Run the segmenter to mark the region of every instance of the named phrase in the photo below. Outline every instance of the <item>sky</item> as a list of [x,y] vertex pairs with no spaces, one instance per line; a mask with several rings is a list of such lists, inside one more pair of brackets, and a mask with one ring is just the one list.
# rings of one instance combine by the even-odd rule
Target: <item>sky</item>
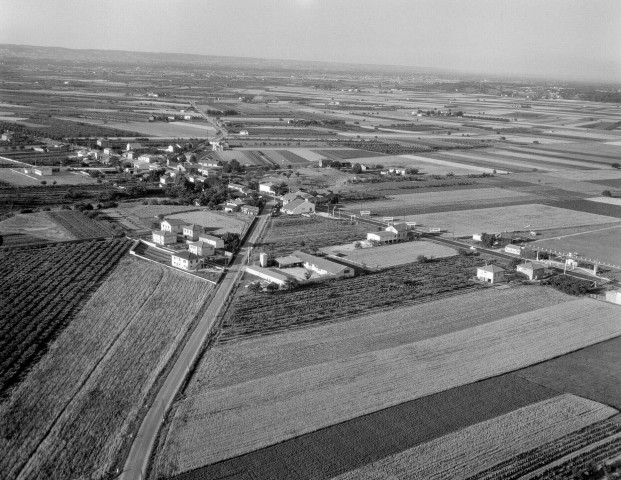
[[619,81],[621,77],[621,0],[0,0],[0,43],[45,46],[196,54],[431,67],[463,72],[532,75],[551,75],[560,78],[585,77]]

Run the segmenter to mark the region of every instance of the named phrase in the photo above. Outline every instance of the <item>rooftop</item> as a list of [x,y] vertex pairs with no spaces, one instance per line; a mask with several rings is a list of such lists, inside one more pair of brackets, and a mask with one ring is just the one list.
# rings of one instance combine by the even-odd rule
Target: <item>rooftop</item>
[[201,258],[200,257],[194,254],[189,252],[190,251],[182,250],[184,251],[177,252],[172,254],[172,257],[183,258],[181,259],[190,260],[198,260]]
[[328,272],[328,273],[335,274],[339,273],[348,267],[344,265],[328,260],[324,258],[312,255],[299,251],[293,252],[293,256],[298,257],[302,261],[308,263]]
[[505,271],[504,269],[496,265],[487,265],[483,267],[478,267],[477,270],[492,273],[500,273]]
[[283,273],[273,269],[265,268],[261,267],[257,265],[251,265],[246,267],[246,271],[249,273],[257,272],[281,281],[288,281],[292,278]]

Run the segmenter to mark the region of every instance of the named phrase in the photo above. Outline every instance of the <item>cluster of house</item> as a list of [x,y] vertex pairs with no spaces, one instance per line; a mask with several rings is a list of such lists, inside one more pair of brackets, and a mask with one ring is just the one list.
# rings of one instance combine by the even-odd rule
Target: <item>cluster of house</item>
[[[340,278],[351,277],[355,275],[355,270],[350,266],[325,258],[299,251],[295,251],[291,254],[283,257],[274,258],[274,262],[277,266],[276,268],[267,266],[268,262],[267,254],[261,254],[260,265],[250,265],[245,268],[246,272],[266,282],[275,284],[282,288],[293,282],[298,283],[302,283],[312,280],[321,280],[333,278]],[[299,267],[297,271],[294,268]]]
[[[290,192],[279,197],[282,202],[282,212],[288,214],[315,214],[315,205],[319,197],[313,195],[307,192],[300,190],[294,192]],[[278,187],[273,183],[269,182],[259,184],[259,192],[267,194],[277,198],[276,188]]]
[[[506,276],[506,270],[496,265],[488,265],[477,268],[477,279],[492,284],[504,281]],[[516,266],[516,271],[523,274],[530,280],[538,280],[543,278],[545,274],[545,266],[530,262],[526,262]]]
[[215,255],[216,250],[225,248],[223,239],[216,236],[203,233],[203,227],[195,224],[188,224],[182,220],[178,219],[164,219],[160,224],[160,230],[156,230],[152,231],[152,240],[154,244],[165,247],[178,244],[180,235],[188,246],[187,250],[175,251],[171,253],[171,264],[175,267],[187,270],[195,270],[201,266],[204,260]]

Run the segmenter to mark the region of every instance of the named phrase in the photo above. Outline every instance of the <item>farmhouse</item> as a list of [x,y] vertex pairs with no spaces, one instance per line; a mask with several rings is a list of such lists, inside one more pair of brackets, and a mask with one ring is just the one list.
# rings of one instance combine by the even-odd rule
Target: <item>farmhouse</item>
[[201,241],[211,245],[216,248],[224,248],[224,242],[221,238],[211,235],[206,234],[202,234],[200,235],[199,236],[199,241]]
[[255,265],[250,266],[246,266],[245,271],[250,274],[272,283],[276,284],[282,287],[288,282],[290,281],[290,278],[284,274],[276,270],[262,267]]
[[387,227],[385,231],[395,233],[397,241],[402,241],[407,239],[409,230],[408,226],[404,223],[397,223]]
[[270,182],[266,183],[260,183],[259,186],[259,192],[264,192],[273,195],[277,194],[275,190],[276,186],[274,183]]
[[258,215],[260,210],[259,207],[246,205],[241,206],[241,212],[247,215],[256,216]]
[[182,233],[182,229],[185,224],[184,220],[178,219],[166,219],[161,222],[161,230],[176,233]]
[[201,258],[194,254],[188,251],[182,251],[171,254],[171,258],[172,262],[172,266],[186,270],[195,270],[199,267],[201,262]]
[[274,261],[278,264],[279,268],[283,268],[301,266],[302,262],[303,263],[301,259],[294,255],[290,255],[282,257],[277,257]]
[[367,241],[375,241],[381,243],[391,243],[396,242],[397,236],[394,232],[390,231],[380,231],[374,232],[367,233]]
[[523,248],[523,247],[516,245],[510,244],[505,246],[505,253],[508,253],[516,255],[521,255]]
[[227,213],[238,212],[240,209],[242,205],[246,205],[244,201],[238,199],[238,200],[229,201],[225,203],[224,211]]
[[215,250],[213,245],[206,243],[202,241],[198,241],[194,242],[189,242],[188,244],[189,252],[202,257],[206,257],[214,255]]
[[306,199],[299,198],[294,200],[283,207],[282,211],[288,214],[292,214],[315,213],[315,205],[311,202]]
[[504,280],[504,276],[505,270],[495,265],[485,265],[487,266],[477,268],[477,278],[484,281],[489,283],[493,283],[500,282]]
[[292,254],[303,262],[304,268],[314,271],[321,275],[333,275],[337,277],[351,277],[355,275],[355,272],[353,268],[337,263],[324,258],[312,255],[300,251],[296,251]]
[[517,271],[524,274],[531,280],[536,280],[541,279],[544,275],[545,269],[542,265],[538,265],[531,262],[527,262],[522,264],[517,265]]
[[168,231],[158,230],[154,230],[152,233],[152,239],[155,244],[162,245],[166,245],[173,244],[177,243],[177,237],[176,233],[173,233]]
[[184,225],[182,230],[183,232],[183,236],[193,241],[196,241],[203,230],[201,226],[194,224],[190,224],[188,225]]

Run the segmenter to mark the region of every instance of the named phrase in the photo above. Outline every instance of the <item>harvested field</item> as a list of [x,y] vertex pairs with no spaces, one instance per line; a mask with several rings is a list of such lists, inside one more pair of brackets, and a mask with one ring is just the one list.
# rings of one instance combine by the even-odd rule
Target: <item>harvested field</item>
[[[126,130],[152,137],[179,138],[204,138],[214,135],[215,131],[213,127],[207,124],[204,125],[190,124],[182,122],[137,122],[132,121],[128,122],[108,122],[104,127],[110,128]],[[101,121],[91,121],[96,124],[102,123]],[[86,121],[86,119],[81,119],[81,121]]]
[[497,233],[505,231],[542,230],[565,227],[588,225],[595,225],[618,222],[616,218],[571,210],[539,204],[529,204],[492,208],[488,208],[406,216],[406,221],[416,221],[419,226],[439,227],[454,232],[455,236],[470,236],[475,233]]
[[52,241],[74,240],[78,238],[58,224],[50,219],[48,212],[37,212],[29,214],[19,214],[6,220],[0,221],[0,234],[21,234],[40,238],[45,240]]
[[393,166],[396,167],[403,167],[418,168],[422,174],[439,175],[445,175],[452,172],[456,175],[466,175],[471,173],[475,173],[472,168],[465,164],[454,164],[448,165],[431,162],[431,158],[408,155],[393,155],[391,156],[379,156],[360,158],[356,160],[356,163],[370,166],[381,165],[385,167]]
[[235,480],[243,480],[251,472],[255,477],[264,480],[327,480],[344,473],[466,427],[510,412],[521,407],[555,396],[556,392],[508,374],[449,390],[407,402],[360,417],[345,422],[231,459],[182,474],[174,480],[200,480],[205,478]]
[[621,226],[614,226],[600,229],[589,232],[571,234],[560,237],[546,239],[533,243],[533,246],[546,248],[554,251],[567,253],[572,252],[577,253],[578,258],[582,258],[598,260],[603,263],[615,265],[621,267]]
[[304,166],[308,165],[308,160],[296,154],[289,150],[274,150],[274,152],[279,154],[285,161],[294,166],[296,165],[300,165]]
[[601,197],[594,197],[592,198],[587,198],[586,200],[595,202],[608,204],[612,205],[621,206],[621,198]]
[[104,223],[89,218],[79,211],[64,210],[47,212],[52,221],[58,224],[78,239],[84,239],[102,237],[112,237],[115,232]]
[[[189,396],[180,407],[175,417],[178,427],[163,454],[171,463],[172,470],[163,472],[168,475],[237,456],[300,435],[410,400],[500,374],[581,348],[621,334],[621,327],[616,306],[588,299],[579,299],[525,313],[510,316],[492,322],[402,345],[336,359],[324,358],[324,362],[217,389],[206,388],[198,395]],[[604,418],[615,412],[607,409]],[[435,375],[428,375],[431,368]]]
[[479,283],[471,280],[475,267],[484,264],[478,257],[450,257],[423,264],[417,263],[362,276],[329,282],[313,283],[289,293],[282,292],[272,295],[258,295],[248,294],[238,296],[229,310],[229,315],[223,320],[221,341],[228,341],[251,336],[255,336],[290,328],[350,318],[375,311],[381,311],[432,300],[438,295],[447,296],[463,291],[484,287]]
[[386,479],[390,478],[431,479],[466,478],[505,462],[524,453],[575,432],[614,415],[617,411],[607,406],[571,395],[565,394],[526,406],[496,418],[469,427],[384,459],[367,466],[337,477],[339,480],[354,479]]
[[621,207],[615,205],[593,202],[582,199],[573,199],[575,200],[570,200],[554,202],[548,202],[549,205],[573,211],[589,213],[600,215],[604,215],[612,218],[618,222],[621,217]]
[[377,152],[371,152],[363,150],[351,149],[341,149],[337,150],[316,150],[316,152],[325,157],[333,160],[344,161],[352,161],[352,163],[362,163],[360,162],[353,162],[353,160],[361,159],[370,157],[379,158],[390,158],[388,157],[378,157]]
[[339,252],[345,255],[344,259],[371,267],[384,268],[392,267],[417,261],[417,256],[422,255],[430,259],[449,257],[457,254],[456,250],[436,243],[424,241],[415,241],[405,243],[360,249],[349,250],[345,252],[337,250],[333,253]]
[[613,169],[603,169],[601,170],[575,171],[556,172],[553,176],[570,180],[583,181],[603,180],[614,179],[621,179],[621,170]]
[[119,451],[127,444],[149,392],[203,304],[211,293],[212,287],[205,282],[162,267],[125,256],[110,276],[52,345],[49,351],[0,408],[0,465],[4,478],[15,479],[21,474],[25,478],[59,479],[96,477],[101,479],[121,465]]
[[313,245],[319,248],[334,244],[340,244],[365,239],[369,226],[351,224],[344,221],[333,220],[317,216],[313,218],[301,217],[283,217],[270,219],[266,233],[263,239],[263,247],[268,246],[275,256],[288,255],[293,251],[305,247],[309,247]]
[[364,210],[369,210],[374,214],[388,214],[401,215],[418,208],[433,207],[441,205],[456,205],[463,206],[471,203],[473,207],[492,202],[496,203],[505,201],[522,200],[532,198],[536,202],[537,196],[511,190],[493,187],[487,188],[470,188],[461,190],[457,187],[448,194],[443,191],[435,191],[420,193],[405,193],[386,200],[369,201],[355,202]]
[[245,230],[250,221],[247,215],[232,213],[228,214],[209,211],[194,211],[192,212],[184,212],[167,215],[166,218],[181,219],[185,221],[189,224],[193,223],[204,227],[207,233],[220,235],[228,232],[242,234]]

